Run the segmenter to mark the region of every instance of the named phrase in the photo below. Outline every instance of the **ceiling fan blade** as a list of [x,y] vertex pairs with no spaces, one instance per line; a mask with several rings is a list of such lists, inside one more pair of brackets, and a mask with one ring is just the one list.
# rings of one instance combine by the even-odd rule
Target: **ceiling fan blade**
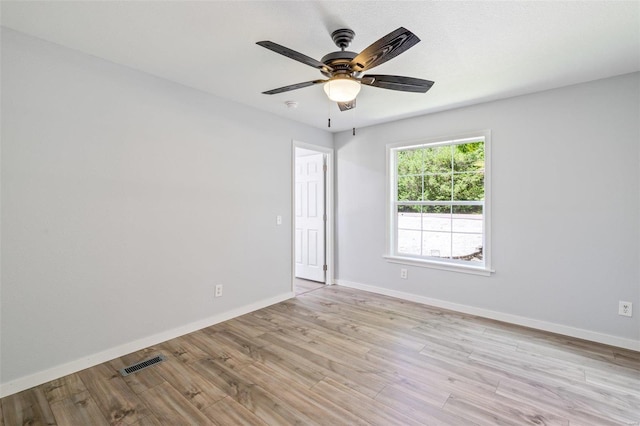
[[330,72],[334,70],[325,64],[310,57],[278,44],[270,41],[261,41],[256,43],[261,46],[287,57],[325,72]]
[[338,108],[339,106],[340,111],[346,111],[354,109],[356,106],[356,99],[351,100],[353,101],[345,102],[337,102]]
[[409,77],[390,75],[377,75],[367,74],[360,79],[362,84],[386,89],[402,91],[408,92],[425,93],[433,86],[434,82],[427,80]]
[[310,81],[299,83],[278,88],[263,92],[261,93],[271,95],[285,92],[302,88],[311,86],[317,84],[326,82],[328,80],[313,80],[315,81]]
[[404,27],[401,27],[396,30],[383,37],[366,48],[351,61],[350,65],[352,70],[356,72],[361,72],[370,69],[383,63],[397,56],[416,44],[421,40],[418,37]]

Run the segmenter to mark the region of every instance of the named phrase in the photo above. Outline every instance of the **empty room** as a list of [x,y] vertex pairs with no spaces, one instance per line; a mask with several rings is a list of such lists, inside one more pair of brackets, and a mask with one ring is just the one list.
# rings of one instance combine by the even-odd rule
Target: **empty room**
[[33,425],[640,425],[640,1],[7,1],[1,0],[0,79],[0,426]]

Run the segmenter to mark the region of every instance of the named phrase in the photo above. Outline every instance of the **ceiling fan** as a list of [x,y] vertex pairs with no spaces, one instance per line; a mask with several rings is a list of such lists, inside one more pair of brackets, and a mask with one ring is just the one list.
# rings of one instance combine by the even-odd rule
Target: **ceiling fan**
[[319,61],[271,41],[259,41],[258,45],[317,69],[328,79],[320,79],[290,85],[267,91],[261,93],[271,95],[324,83],[324,89],[329,99],[336,102],[342,112],[356,107],[356,98],[362,85],[407,92],[426,93],[434,83],[433,81],[409,77],[392,75],[370,74],[362,75],[362,73],[397,56],[418,43],[420,39],[407,29],[401,27],[375,42],[361,52],[357,53],[345,50],[354,38],[355,32],[349,29],[338,29],[331,34],[333,41],[342,50],[329,53]]

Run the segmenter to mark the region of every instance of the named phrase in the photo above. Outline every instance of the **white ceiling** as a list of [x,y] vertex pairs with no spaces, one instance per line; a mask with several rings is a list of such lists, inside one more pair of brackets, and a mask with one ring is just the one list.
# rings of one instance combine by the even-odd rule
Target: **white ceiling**
[[[640,1],[532,1],[491,2],[429,1],[171,1],[72,2],[66,1],[1,1],[1,21],[4,26],[231,100],[330,131],[338,131],[562,86],[640,70]],[[334,29],[348,27],[357,34],[349,50],[358,52],[401,25],[415,33],[422,41],[404,53],[369,72],[410,76],[436,81],[427,94],[405,93],[363,86],[355,111],[341,112],[328,101],[320,85],[276,95],[262,95],[262,91],[322,77],[317,70],[256,45],[257,41],[270,40],[317,59],[337,49],[329,35]],[[298,109],[288,109],[284,103],[290,100],[298,101]],[[330,114],[332,127],[327,130],[327,119]]]

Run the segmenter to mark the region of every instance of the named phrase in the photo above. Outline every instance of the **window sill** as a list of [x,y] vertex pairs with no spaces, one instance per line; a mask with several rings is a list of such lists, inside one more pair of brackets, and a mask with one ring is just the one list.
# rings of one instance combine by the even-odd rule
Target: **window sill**
[[471,266],[426,260],[414,258],[388,255],[383,256],[388,262],[421,267],[442,270],[476,275],[489,276],[496,271],[486,267],[481,267]]

